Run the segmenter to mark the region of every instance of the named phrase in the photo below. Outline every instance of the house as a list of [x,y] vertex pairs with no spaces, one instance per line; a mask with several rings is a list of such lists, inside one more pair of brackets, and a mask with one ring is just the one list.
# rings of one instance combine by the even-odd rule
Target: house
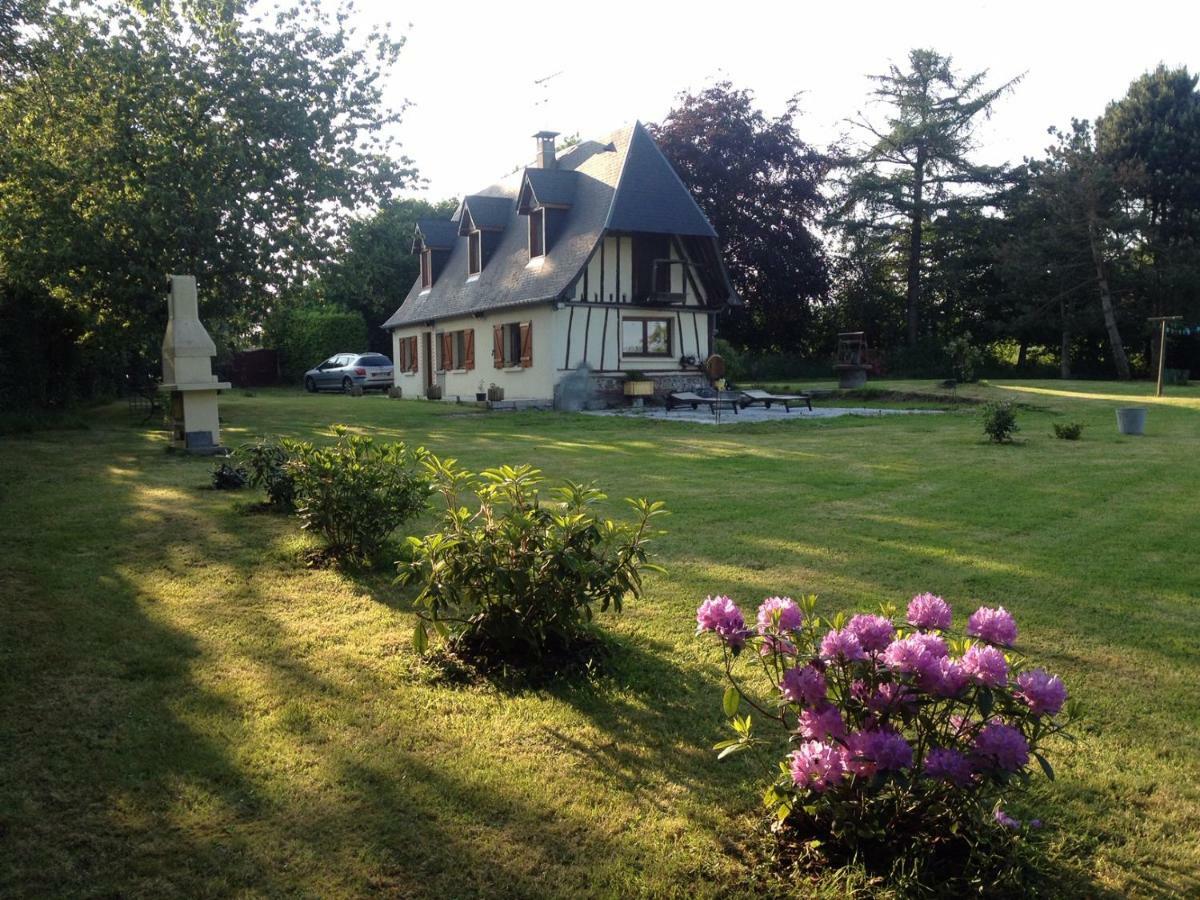
[[536,161],[497,184],[464,198],[451,219],[419,221],[411,248],[421,259],[420,276],[397,311],[383,324],[392,334],[396,384],[409,396],[434,396],[470,398],[493,384],[504,389],[506,399],[552,402],[561,377],[586,364],[596,393],[619,398],[625,372],[636,370],[655,381],[657,393],[707,384],[699,365],[710,356],[716,315],[737,300],[722,262],[715,231],[642,124],[636,123],[601,141],[584,141],[556,155],[553,132],[538,132]]

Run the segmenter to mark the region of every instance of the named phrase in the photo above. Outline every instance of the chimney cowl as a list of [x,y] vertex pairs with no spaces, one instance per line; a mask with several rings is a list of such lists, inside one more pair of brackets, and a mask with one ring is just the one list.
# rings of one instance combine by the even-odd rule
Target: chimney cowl
[[537,168],[546,169],[552,169],[556,168],[555,139],[560,133],[551,131],[539,131],[534,136],[536,142],[537,152],[535,158],[535,164]]

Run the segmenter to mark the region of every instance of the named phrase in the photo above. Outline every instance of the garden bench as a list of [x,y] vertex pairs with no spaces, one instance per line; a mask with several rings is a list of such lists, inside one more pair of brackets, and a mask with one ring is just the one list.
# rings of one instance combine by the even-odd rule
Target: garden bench
[[743,409],[757,403],[762,403],[766,409],[770,409],[773,403],[779,403],[784,406],[786,411],[790,412],[792,404],[803,404],[807,406],[808,410],[812,411],[811,395],[806,393],[796,394],[776,394],[763,390],[742,390],[740,404]]

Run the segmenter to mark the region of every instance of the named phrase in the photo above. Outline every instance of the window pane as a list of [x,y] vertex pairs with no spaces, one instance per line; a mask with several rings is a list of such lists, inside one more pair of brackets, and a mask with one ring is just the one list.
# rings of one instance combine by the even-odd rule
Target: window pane
[[647,334],[647,353],[666,354],[670,352],[669,335],[669,320],[653,320],[645,323]]
[[622,350],[626,353],[640,354],[644,352],[643,335],[643,322],[639,320],[622,321]]

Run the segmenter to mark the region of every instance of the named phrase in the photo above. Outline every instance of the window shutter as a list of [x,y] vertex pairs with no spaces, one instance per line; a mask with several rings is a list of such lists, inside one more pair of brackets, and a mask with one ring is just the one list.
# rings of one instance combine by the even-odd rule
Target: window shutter
[[520,323],[520,345],[521,349],[520,364],[522,368],[528,368],[532,366],[532,322]]
[[474,328],[465,331],[464,350],[464,368],[468,370],[473,370],[475,366],[474,333]]
[[443,332],[440,337],[441,350],[440,357],[440,370],[447,371],[452,368],[452,336],[450,332]]
[[408,353],[408,361],[409,371],[414,373],[418,372],[419,363],[418,346],[418,338],[414,336],[407,339],[410,343]]
[[502,325],[496,325],[493,329],[493,360],[495,368],[500,369],[504,368],[504,330]]

